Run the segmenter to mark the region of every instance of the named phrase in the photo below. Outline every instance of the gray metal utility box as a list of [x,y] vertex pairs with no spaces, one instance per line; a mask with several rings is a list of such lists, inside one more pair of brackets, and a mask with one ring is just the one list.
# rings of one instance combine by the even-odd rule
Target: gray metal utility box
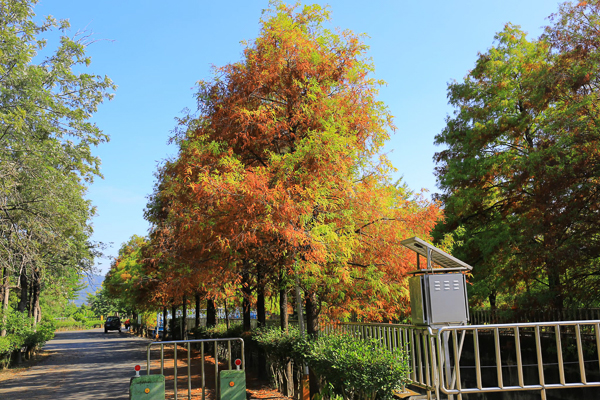
[[409,287],[410,291],[413,325],[463,324],[469,320],[467,294],[465,276],[460,273],[449,273],[441,274],[437,274],[420,275],[409,278]]
[[[467,290],[464,272],[472,270],[471,266],[417,237],[413,237],[400,242],[406,247],[416,252],[417,270],[407,273],[415,275],[409,278],[409,286],[412,314],[412,324],[433,326],[440,325],[459,325],[466,324],[469,319]],[[426,263],[425,268],[421,268],[420,257],[425,257]]]

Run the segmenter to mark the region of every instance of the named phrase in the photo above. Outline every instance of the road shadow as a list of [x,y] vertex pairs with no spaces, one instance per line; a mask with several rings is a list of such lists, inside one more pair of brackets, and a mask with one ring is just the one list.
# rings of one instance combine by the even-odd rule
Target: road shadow
[[56,353],[34,367],[8,380],[0,382],[0,398],[13,400],[48,399],[68,400],[73,399],[128,399],[128,392],[130,377],[134,376],[134,366],[145,362],[146,346],[150,340],[136,337],[127,333],[110,332],[105,334],[102,328],[97,330],[58,332],[53,340],[47,343],[44,349]]

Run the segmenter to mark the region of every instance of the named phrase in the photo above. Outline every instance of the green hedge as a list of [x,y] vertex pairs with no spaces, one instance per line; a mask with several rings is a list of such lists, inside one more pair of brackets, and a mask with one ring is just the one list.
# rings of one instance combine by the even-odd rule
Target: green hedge
[[349,335],[340,334],[326,335],[314,340],[301,339],[297,329],[290,328],[288,332],[284,332],[276,327],[254,330],[252,337],[266,353],[270,364],[275,363],[278,368],[283,368],[284,363],[293,358],[295,365],[306,364],[324,381],[321,394],[322,398],[342,398],[346,400],[387,400],[393,398],[393,391],[401,389],[408,379],[410,370],[407,355],[399,350],[392,352],[382,347],[376,339],[363,340]]
[[72,320],[59,321],[55,321],[56,329],[60,331],[73,330],[81,330],[97,328],[101,328],[105,322],[98,319],[90,320],[78,321],[70,319]]
[[219,324],[213,327],[207,328],[202,326],[197,328],[193,328],[190,332],[194,337],[196,339],[216,339],[221,338],[242,337],[244,332],[243,330],[243,326],[241,323],[231,324],[229,330],[225,324]]
[[6,322],[3,327],[7,332],[6,337],[0,337],[0,366],[4,368],[9,365],[12,356],[15,352],[20,351],[24,348],[27,352],[36,350],[43,346],[47,341],[53,338],[56,327],[53,321],[44,319],[36,325],[34,330],[32,318],[28,318],[26,314],[20,312],[12,311],[7,314]]

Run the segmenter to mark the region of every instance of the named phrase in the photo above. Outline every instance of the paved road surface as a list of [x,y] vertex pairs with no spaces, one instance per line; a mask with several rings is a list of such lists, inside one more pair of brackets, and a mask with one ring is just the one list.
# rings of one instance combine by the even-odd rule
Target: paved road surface
[[145,350],[148,340],[136,337],[127,333],[110,332],[105,334],[102,328],[83,331],[58,332],[55,338],[46,344],[44,349],[56,353],[38,365],[14,378],[0,383],[0,399],[21,400],[71,400],[128,399],[129,378],[135,374],[134,366],[139,363],[145,371]]

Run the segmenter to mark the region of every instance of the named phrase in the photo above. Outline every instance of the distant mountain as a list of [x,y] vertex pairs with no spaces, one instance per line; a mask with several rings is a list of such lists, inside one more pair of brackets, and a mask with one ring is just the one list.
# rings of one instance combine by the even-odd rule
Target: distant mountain
[[86,287],[77,293],[77,298],[72,302],[78,307],[83,304],[87,304],[87,298],[88,294],[92,294],[96,292],[100,288],[104,278],[104,276],[94,275],[90,277],[85,276],[82,280],[86,285]]

